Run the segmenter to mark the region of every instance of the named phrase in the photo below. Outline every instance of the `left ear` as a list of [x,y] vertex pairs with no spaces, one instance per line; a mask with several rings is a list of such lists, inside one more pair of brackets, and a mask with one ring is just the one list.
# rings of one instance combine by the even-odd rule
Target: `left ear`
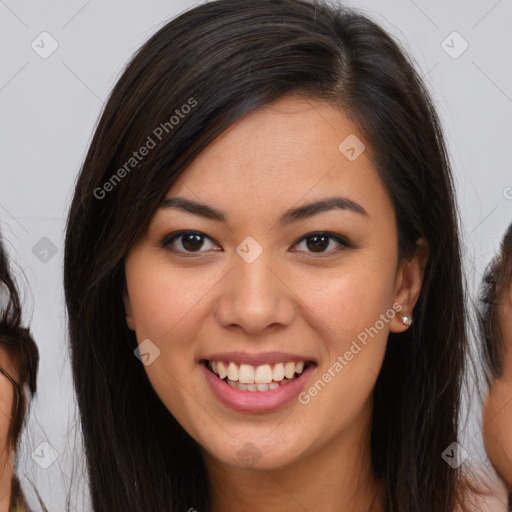
[[[411,257],[404,258],[397,273],[394,302],[400,304],[402,307],[400,313],[412,319],[412,313],[421,291],[425,270],[429,256],[429,247],[425,237],[421,237],[417,240],[415,253]],[[390,323],[390,332],[404,332],[409,326],[403,323],[398,311]]]

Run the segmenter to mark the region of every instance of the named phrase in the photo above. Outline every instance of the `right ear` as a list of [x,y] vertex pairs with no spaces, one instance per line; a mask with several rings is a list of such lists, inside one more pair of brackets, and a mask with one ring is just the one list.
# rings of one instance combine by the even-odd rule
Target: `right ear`
[[131,302],[127,291],[123,291],[123,299],[126,316],[126,323],[129,329],[135,331],[135,324],[132,309]]

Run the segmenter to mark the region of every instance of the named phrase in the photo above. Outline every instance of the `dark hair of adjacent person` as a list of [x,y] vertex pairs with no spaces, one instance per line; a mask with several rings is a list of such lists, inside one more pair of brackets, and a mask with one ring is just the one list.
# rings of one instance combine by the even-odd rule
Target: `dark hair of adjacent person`
[[483,342],[484,359],[486,364],[487,376],[489,383],[501,377],[504,371],[504,355],[505,351],[503,334],[500,329],[498,314],[498,306],[504,299],[512,285],[512,224],[510,224],[501,242],[499,250],[489,264],[483,277],[480,295],[480,306],[478,313],[480,331]]
[[[450,166],[440,123],[426,88],[409,57],[383,29],[359,12],[324,2],[289,0],[220,0],[201,4],[167,23],[136,52],[113,89],[103,111],[78,178],[68,218],[65,243],[64,276],[73,375],[81,419],[93,510],[115,512],[155,511],[210,510],[208,478],[197,443],[185,431],[159,399],[133,350],[137,347],[136,335],[126,327],[122,295],[125,289],[124,258],[141,236],[170,188],[198,154],[234,122],[290,92],[300,93],[303,97],[322,100],[349,114],[369,143],[367,152],[392,198],[396,214],[400,259],[413,253],[418,238],[424,236],[431,248],[421,293],[413,313],[414,323],[405,333],[390,333],[384,362],[375,387],[371,437],[371,457],[374,473],[386,486],[386,512],[452,512],[456,502],[462,501],[462,466],[454,471],[440,455],[458,436],[460,398],[467,351],[465,289],[461,266],[458,218]],[[198,104],[123,180],[113,176],[156,129],[192,97]],[[95,192],[111,179],[114,184],[104,196]]]
[[[36,382],[39,360],[38,348],[32,337],[30,330],[22,325],[22,310],[18,291],[12,276],[6,252],[0,239],[0,343],[6,350],[13,366],[17,369],[18,376],[10,375],[4,368],[0,368],[1,372],[10,380],[14,388],[13,399],[13,405],[7,440],[7,446],[16,452],[28,408],[28,401],[36,393]],[[14,475],[12,480],[11,497],[9,511],[19,507],[23,510],[29,510],[28,506],[23,495],[18,477]],[[25,394],[25,387],[30,391],[30,397]]]

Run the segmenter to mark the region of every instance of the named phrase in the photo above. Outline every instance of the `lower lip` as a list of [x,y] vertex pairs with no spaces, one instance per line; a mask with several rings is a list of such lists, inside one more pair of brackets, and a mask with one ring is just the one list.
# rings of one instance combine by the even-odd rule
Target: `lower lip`
[[246,391],[237,389],[232,387],[207,368],[205,364],[201,363],[202,368],[206,379],[212,391],[221,402],[232,409],[241,412],[263,413],[273,411],[289,403],[301,393],[304,388],[307,381],[317,365],[312,364],[304,370],[301,375],[289,383],[282,385],[277,389],[266,391]]

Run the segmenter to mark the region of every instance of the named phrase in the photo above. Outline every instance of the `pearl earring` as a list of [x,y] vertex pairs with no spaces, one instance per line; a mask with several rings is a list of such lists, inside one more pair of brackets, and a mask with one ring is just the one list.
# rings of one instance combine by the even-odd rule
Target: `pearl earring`
[[400,316],[404,325],[410,326],[413,322],[412,318],[403,314],[400,311]]

